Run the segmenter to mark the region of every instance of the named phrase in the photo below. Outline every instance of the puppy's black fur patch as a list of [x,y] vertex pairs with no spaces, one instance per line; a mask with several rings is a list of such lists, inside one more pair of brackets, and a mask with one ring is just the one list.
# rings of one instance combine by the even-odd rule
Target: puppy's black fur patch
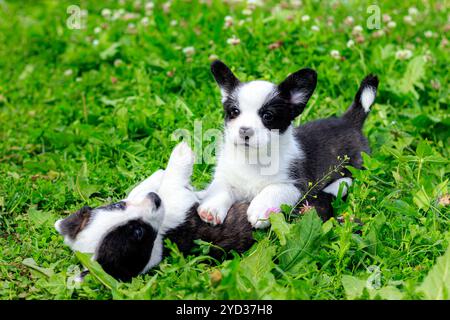
[[[249,249],[255,241],[252,235],[252,227],[247,218],[246,212],[248,207],[248,203],[237,203],[232,206],[228,212],[227,216],[223,223],[219,225],[213,226],[201,220],[197,212],[198,203],[189,210],[184,223],[166,233],[166,237],[176,244],[182,253],[189,253],[195,245],[194,240],[200,239],[210,243],[223,249],[211,248],[210,255],[216,258],[221,258],[225,252],[234,251],[241,253]],[[169,254],[165,248],[164,255]]]
[[117,227],[113,230],[107,233],[98,248],[96,259],[106,272],[116,278],[123,281],[128,281],[133,277],[143,271],[150,259],[154,243],[158,232],[149,224],[140,219],[128,221],[126,224]]
[[368,87],[372,88],[376,90],[378,86],[378,80],[376,76],[370,75],[363,80],[351,106],[342,117],[333,117],[310,122],[295,128],[294,133],[295,137],[302,147],[304,154],[304,158],[294,161],[291,165],[291,174],[300,190],[304,193],[308,190],[308,183],[318,183],[310,193],[314,194],[318,192],[331,182],[342,177],[351,177],[351,173],[341,165],[338,170],[334,170],[342,161],[346,155],[349,158],[345,165],[350,165],[358,169],[362,169],[363,165],[361,152],[370,153],[370,150],[367,138],[363,135],[362,126],[367,115],[362,106],[360,101],[362,91]]

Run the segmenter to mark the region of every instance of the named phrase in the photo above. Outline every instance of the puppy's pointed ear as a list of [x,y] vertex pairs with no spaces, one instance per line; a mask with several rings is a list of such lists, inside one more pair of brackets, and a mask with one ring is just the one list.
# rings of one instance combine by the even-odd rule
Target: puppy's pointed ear
[[298,115],[302,113],[307,103],[314,91],[317,83],[317,73],[313,70],[308,68],[304,68],[288,76],[278,87],[279,92],[281,97],[289,101],[293,106],[293,118],[297,117]]
[[226,99],[234,90],[240,83],[240,82],[237,78],[232,72],[223,62],[219,60],[215,60],[211,65],[211,71],[213,75],[221,90],[222,96],[222,100],[226,100]]

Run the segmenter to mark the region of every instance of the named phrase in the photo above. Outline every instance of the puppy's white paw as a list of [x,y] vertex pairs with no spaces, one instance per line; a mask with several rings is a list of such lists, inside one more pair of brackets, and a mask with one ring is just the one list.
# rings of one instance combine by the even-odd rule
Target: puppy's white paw
[[170,164],[185,165],[183,166],[189,165],[193,165],[194,161],[194,153],[187,143],[185,142],[181,142],[174,148],[171,154],[169,161],[169,166]]
[[229,207],[223,203],[217,197],[213,197],[208,199],[204,202],[198,207],[197,211],[201,219],[205,222],[215,225],[222,224],[226,217]]
[[192,173],[193,166],[195,157],[192,150],[186,142],[181,142],[174,148],[171,154],[167,167],[167,171],[172,171],[174,170],[180,173],[183,173],[185,177],[190,177]]
[[254,200],[250,204],[247,211],[248,220],[254,228],[259,229],[264,229],[270,226],[269,214],[280,213],[280,209],[276,207],[269,207],[266,203]]

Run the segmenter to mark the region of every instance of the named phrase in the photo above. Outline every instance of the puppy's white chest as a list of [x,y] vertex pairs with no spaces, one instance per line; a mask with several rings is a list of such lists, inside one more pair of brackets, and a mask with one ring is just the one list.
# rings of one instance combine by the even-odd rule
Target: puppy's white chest
[[218,167],[218,175],[221,179],[225,180],[230,187],[237,200],[242,201],[250,201],[268,185],[288,180],[287,179],[284,174],[280,172],[274,175],[264,175],[261,171],[261,166],[235,163],[229,163],[225,161],[223,166]]

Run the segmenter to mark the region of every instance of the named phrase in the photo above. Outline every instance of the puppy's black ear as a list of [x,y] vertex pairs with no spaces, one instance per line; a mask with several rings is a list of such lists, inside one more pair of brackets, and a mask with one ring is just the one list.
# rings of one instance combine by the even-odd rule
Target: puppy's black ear
[[236,87],[241,83],[237,78],[232,72],[223,62],[219,60],[215,60],[211,65],[211,71],[213,75],[221,90],[223,100],[225,100],[229,94],[231,94]]
[[294,118],[302,113],[307,103],[314,91],[317,83],[317,73],[313,70],[308,68],[304,68],[288,76],[278,87],[279,92],[281,97],[289,101],[293,106],[293,114],[292,114]]

